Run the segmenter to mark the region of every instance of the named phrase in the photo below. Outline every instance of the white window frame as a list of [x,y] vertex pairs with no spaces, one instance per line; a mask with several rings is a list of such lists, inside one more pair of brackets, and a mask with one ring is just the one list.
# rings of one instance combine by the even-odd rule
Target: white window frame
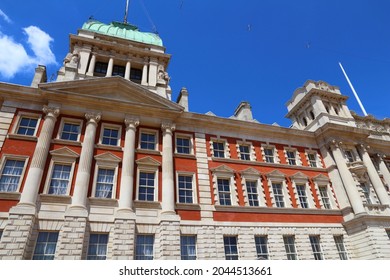
[[15,192],[0,192],[3,193],[16,193],[20,192],[20,188],[24,179],[24,177],[25,173],[29,158],[28,156],[14,155],[8,154],[4,154],[1,159],[0,166],[1,167],[0,172],[0,177],[2,176],[5,165],[8,159],[9,160],[24,161],[24,164],[22,172],[20,175],[20,176],[17,188],[16,188]]
[[[348,163],[352,163],[360,160],[360,158],[357,153],[356,154],[355,148],[349,147],[347,147],[343,149],[343,153],[346,161]],[[351,158],[346,154],[350,153],[350,156],[353,158],[349,159]]]
[[374,188],[371,186],[369,182],[361,182],[359,187],[362,193],[362,197],[364,198],[365,203],[369,205],[376,204],[378,203],[377,200]]
[[[190,172],[178,171],[176,173],[176,193],[177,201],[175,202],[182,204],[190,204],[188,205],[196,204],[198,203],[197,198],[196,190],[197,190],[196,184],[195,173],[194,172]],[[180,202],[179,191],[179,176],[186,176],[191,177],[192,181],[192,203]]]
[[[223,236],[224,252],[225,256],[225,260],[239,260],[239,255],[240,255],[238,243],[238,236],[236,235],[225,235]],[[227,254],[227,252],[226,248],[229,247],[229,248],[233,246],[230,244],[225,243],[225,238],[235,238],[235,244],[233,244],[234,245],[236,246],[237,254]],[[230,257],[235,257],[232,259],[230,259]],[[234,258],[237,257],[237,259]]]
[[[263,160],[265,163],[274,164],[280,163],[280,161],[276,147],[272,145],[266,145],[262,144],[261,147],[262,154]],[[273,162],[267,162],[265,151],[267,149],[271,149],[273,153]]]
[[218,179],[224,179],[229,180],[230,196],[231,205],[222,205],[223,206],[234,206],[238,205],[238,197],[237,190],[234,177],[234,170],[224,165],[213,169],[211,169],[212,174],[213,178],[214,196],[215,198],[215,205],[221,205],[220,201],[218,185]]
[[[284,174],[277,170],[267,174],[268,183],[272,204],[272,206],[276,208],[291,208],[292,206],[290,195],[287,188],[286,178]],[[282,188],[284,207],[280,207],[276,206],[276,204],[274,192],[272,184],[281,184]]]
[[346,248],[344,240],[344,236],[340,234],[341,235],[335,235],[333,236],[334,240],[339,256],[340,260],[347,260],[349,259],[348,252]]
[[[181,250],[180,251],[181,259],[182,260],[196,260],[197,258],[197,236],[195,235],[181,234],[180,237],[180,250],[181,249],[185,246],[182,246],[185,245],[187,247],[189,247],[193,245],[195,248],[195,255],[188,255],[184,256],[183,254],[183,251]],[[195,243],[193,244],[188,245],[188,243],[182,245],[182,238],[184,238],[185,237],[190,237],[194,238]],[[183,257],[187,257],[188,258],[183,258]],[[188,253],[188,250],[187,251]],[[194,258],[191,258],[192,257]]]
[[[73,179],[74,169],[76,160],[68,160],[64,158],[61,159],[57,158],[53,158],[50,163],[50,165],[48,171],[44,191],[44,193],[50,195],[63,196],[70,195],[70,191]],[[50,184],[52,178],[54,167],[54,166],[58,164],[61,165],[70,165],[71,167],[68,181],[66,193],[64,194],[49,194]]]
[[[251,142],[243,141],[238,141],[236,145],[237,149],[238,160],[239,159],[245,161],[252,161],[256,160],[255,152],[254,151],[254,147]],[[242,159],[241,156],[241,152],[240,147],[242,146],[246,146],[248,147],[249,159]]]
[[[283,241],[285,249],[287,260],[299,260],[298,255],[296,244],[296,240],[295,235],[283,235]],[[289,242],[292,240],[288,240],[288,238],[293,238],[292,243]],[[289,256],[293,256],[293,258],[291,259],[289,257]],[[294,249],[290,251],[290,247]],[[288,251],[287,249],[288,247]]]
[[[137,170],[136,195],[136,201],[149,202],[158,201],[158,168],[150,167],[146,167],[142,166],[144,167],[139,167]],[[140,184],[139,186],[140,178],[140,174],[142,173],[154,173],[154,194],[154,199],[153,201],[145,200],[139,200],[139,192]]]
[[321,244],[321,240],[320,235],[309,235],[309,239],[311,246],[313,254],[315,260],[323,260],[325,259],[323,251]]
[[[63,141],[76,142],[80,142],[82,129],[83,129],[83,121],[84,120],[78,119],[63,117],[61,120],[60,126],[57,135],[56,139]],[[64,127],[65,123],[67,123],[79,125],[79,132],[77,138],[77,140],[62,139],[61,137]]]
[[[175,133],[175,152],[176,154],[185,155],[194,155],[194,143],[193,136],[191,134],[179,133]],[[187,139],[189,139],[189,153],[182,153],[178,152],[177,147],[177,140],[178,138]]]
[[[211,138],[210,141],[210,149],[211,157],[216,158],[230,158],[230,153],[228,141],[226,139],[218,138]],[[224,147],[224,157],[216,157],[214,154],[214,143],[222,143]]]
[[[138,149],[145,151],[158,151],[159,149],[159,131],[154,129],[140,128],[139,130],[139,134]],[[155,136],[155,138],[154,149],[149,149],[141,148],[141,142],[142,134],[154,134]]]
[[[108,252],[109,234],[110,233],[99,233],[93,232],[91,233],[90,233],[88,245],[87,250],[87,260],[106,260],[107,258]],[[89,252],[91,244],[92,245],[99,247],[97,248],[104,246],[105,244],[105,255],[100,255],[98,254],[94,255],[90,255]],[[91,243],[91,235],[102,236],[107,236],[107,243],[103,243],[99,242],[95,243]],[[98,251],[100,250],[95,250]],[[98,238],[99,240],[99,237]]]
[[[99,143],[101,145],[109,147],[116,147],[121,146],[122,127],[121,125],[106,123],[102,123],[100,132]],[[118,136],[116,145],[107,144],[103,144],[104,133],[104,129],[109,129],[118,130]]]
[[[153,260],[154,259],[155,251],[156,248],[155,247],[156,239],[154,234],[149,234],[137,233],[136,236],[134,244],[134,260],[144,260],[143,258],[139,259],[138,255],[136,255],[137,250],[137,246],[142,245],[151,245],[153,252],[152,250],[151,260]],[[138,241],[140,236],[147,236],[152,238],[152,244],[147,243],[149,244],[144,243],[142,244],[138,244]],[[142,257],[147,257],[150,255],[142,255]]]
[[[256,255],[258,260],[269,260],[270,256],[269,254],[268,241],[268,236],[266,235],[255,235],[255,239]],[[258,238],[264,238],[265,240],[265,244],[256,242],[257,239],[258,241]],[[262,251],[262,247],[263,248],[265,247],[266,252],[260,252],[259,251],[258,249],[260,249],[260,251]],[[264,258],[258,255],[266,255],[266,258]]]
[[[306,159],[309,167],[318,168],[322,168],[323,166],[321,161],[320,156],[318,152],[313,150],[306,150],[305,153]],[[312,155],[314,156],[314,160],[312,160],[310,159],[310,155]],[[312,166],[312,162],[314,162],[316,166]]]
[[[96,156],[95,157],[95,162],[96,160],[94,175],[92,193],[91,197],[102,199],[115,199],[116,197],[116,193],[118,177],[118,170],[120,159],[121,158],[116,158],[112,154],[108,153],[104,154],[103,154]],[[96,194],[97,181],[99,172],[99,169],[109,169],[114,170],[113,186],[112,193],[112,198],[97,197]]]
[[[291,148],[285,148],[284,151],[285,158],[286,160],[286,164],[290,165],[291,166],[301,166],[302,164],[301,159],[300,161],[299,151],[297,149]],[[290,158],[293,160],[295,160],[295,164],[290,164],[290,163],[288,155],[289,151],[290,152],[294,153],[294,158]]]
[[330,182],[328,177],[321,175],[320,175],[313,178],[312,179],[316,191],[319,197],[319,201],[320,203],[321,209],[328,209],[324,205],[322,198],[321,192],[320,191],[320,187],[326,187],[326,191],[328,199],[330,204],[330,208],[329,209],[336,209],[337,205],[335,197],[334,197]]
[[[306,209],[315,208],[315,203],[308,179],[309,179],[307,176],[300,172],[297,173],[291,176],[293,191],[294,189],[294,193],[296,200],[296,204],[297,204],[299,208]],[[307,208],[302,207],[302,206],[298,192],[298,186],[303,186],[304,188],[305,193],[306,197]]]
[[[16,119],[15,125],[12,131],[12,134],[17,135],[23,137],[36,137],[37,135],[38,129],[40,125],[40,123],[42,119],[42,115],[40,114],[29,112],[20,111],[17,116]],[[37,119],[37,123],[33,135],[29,135],[19,134],[17,132],[20,126],[20,123],[23,117]]]
[[241,171],[241,176],[242,180],[241,181],[243,188],[244,197],[245,205],[252,207],[258,207],[256,206],[252,206],[250,205],[249,196],[247,188],[247,182],[249,181],[256,182],[257,197],[259,205],[259,207],[262,206],[266,206],[266,200],[265,200],[263,188],[261,180],[261,173],[256,170],[252,168],[248,168],[248,169]]

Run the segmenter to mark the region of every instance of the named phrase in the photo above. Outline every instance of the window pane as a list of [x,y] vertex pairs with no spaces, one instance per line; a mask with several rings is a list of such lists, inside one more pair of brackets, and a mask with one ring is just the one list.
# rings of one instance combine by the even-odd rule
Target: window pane
[[272,148],[268,148],[264,149],[265,158],[266,162],[270,163],[274,163],[275,162],[274,159],[274,152]]
[[20,120],[18,129],[16,133],[20,135],[27,135],[32,136],[35,134],[35,130],[37,125],[37,121],[38,121],[36,118],[22,117]]
[[337,235],[339,236],[334,236],[334,240],[338,251],[340,260],[348,260],[348,255],[345,247],[344,244],[343,236],[341,235]]
[[256,235],[255,240],[257,255],[257,259],[268,259],[268,249],[267,245],[268,241],[267,236],[257,236]]
[[309,236],[309,238],[311,245],[315,261],[316,260],[322,260],[324,259],[320,243],[320,237],[318,236]]
[[259,202],[257,186],[257,181],[246,181],[247,192],[249,205],[252,206],[259,206]]
[[231,201],[230,184],[230,180],[228,179],[219,179],[217,180],[218,186],[218,192],[220,205],[232,205]]
[[274,196],[275,202],[276,207],[285,207],[284,201],[284,197],[283,193],[282,184],[280,183],[272,183],[272,187]]
[[25,161],[21,161],[17,160],[7,159],[4,165],[0,179],[0,192],[16,192],[18,188],[20,180],[20,178],[24,168]]
[[285,247],[285,250],[287,255],[287,259],[290,260],[297,260],[297,257],[295,245],[295,237],[293,236],[283,236],[284,243]]
[[304,185],[298,185],[296,186],[297,190],[297,193],[300,205],[303,208],[308,208],[309,205],[308,204],[306,193],[306,189]]
[[239,146],[240,154],[240,158],[243,160],[250,160],[250,146],[246,145],[241,145]]
[[154,197],[155,187],[154,185],[155,181],[155,173],[152,173],[140,172],[139,177],[139,189],[138,200],[147,201],[154,201]]
[[193,193],[192,180],[192,176],[189,176],[179,175],[178,178],[179,199],[179,202],[182,203],[193,203]]
[[102,144],[106,145],[117,146],[119,141],[119,130],[117,129],[104,128],[102,140]]
[[182,236],[180,237],[181,251],[181,259],[184,260],[196,260],[196,236]]
[[331,206],[328,194],[327,186],[320,186],[319,189],[322,202],[325,209],[331,209]]
[[141,139],[140,148],[142,149],[155,150],[156,144],[156,135],[152,133],[141,133]]
[[235,236],[224,236],[224,241],[225,259],[228,260],[238,260],[238,254],[237,241],[237,237]]
[[223,142],[213,142],[213,153],[214,157],[224,158],[225,156],[225,143]]
[[61,135],[61,139],[66,140],[76,141],[78,140],[78,136],[80,132],[80,125],[78,124],[68,123],[64,123],[63,128]]
[[182,138],[177,137],[176,140],[176,147],[177,153],[184,154],[190,154],[191,150],[191,142],[189,138]]
[[69,182],[71,169],[71,165],[69,165],[55,164],[53,167],[51,179],[49,187],[48,194],[61,195],[66,195],[67,193]]
[[107,251],[108,238],[108,234],[91,234],[88,249],[87,259],[90,260],[104,260],[106,259]]
[[99,168],[98,173],[98,175],[96,181],[96,188],[95,197],[106,198],[112,198],[113,187],[114,185],[114,180],[115,170],[113,169],[107,169]]
[[53,260],[54,258],[57,240],[58,240],[58,232],[39,232],[34,252],[33,256],[33,260]]
[[295,152],[293,151],[288,151],[286,152],[287,156],[287,161],[289,165],[296,165],[296,159]]
[[153,260],[153,252],[154,236],[152,235],[137,235],[136,240],[135,256],[135,260]]

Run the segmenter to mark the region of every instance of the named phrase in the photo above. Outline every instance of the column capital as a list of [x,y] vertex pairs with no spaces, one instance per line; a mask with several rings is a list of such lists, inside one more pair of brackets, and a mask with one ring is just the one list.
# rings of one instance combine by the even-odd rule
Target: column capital
[[60,113],[60,108],[58,107],[54,107],[46,105],[44,105],[42,111],[48,116],[52,117],[57,118]]
[[176,127],[174,126],[176,125],[171,122],[167,121],[166,122],[162,122],[161,127],[161,128],[163,131],[164,132],[172,132],[174,131]]
[[88,122],[92,122],[96,124],[100,121],[101,117],[101,113],[100,112],[96,113],[98,112],[88,112],[86,113],[85,114],[85,118],[86,118]]
[[361,151],[366,152],[370,149],[370,146],[362,143],[358,143],[360,144],[357,144],[357,146]]
[[330,141],[329,140],[328,145],[332,150],[337,148],[340,149],[342,144],[343,144],[342,142],[336,139],[334,139]]
[[126,116],[124,122],[126,126],[126,130],[127,129],[131,128],[134,129],[139,126],[139,124],[140,122],[138,117],[130,116]]

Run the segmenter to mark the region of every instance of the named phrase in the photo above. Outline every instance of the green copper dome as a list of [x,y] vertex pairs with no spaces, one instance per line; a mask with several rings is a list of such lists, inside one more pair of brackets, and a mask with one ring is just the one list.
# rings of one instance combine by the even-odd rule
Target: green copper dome
[[82,27],[83,30],[87,30],[98,33],[106,35],[120,38],[128,40],[132,40],[138,42],[160,46],[163,46],[162,40],[157,34],[145,32],[140,32],[136,26],[130,24],[118,22],[113,22],[109,24],[105,24],[93,19],[85,23]]

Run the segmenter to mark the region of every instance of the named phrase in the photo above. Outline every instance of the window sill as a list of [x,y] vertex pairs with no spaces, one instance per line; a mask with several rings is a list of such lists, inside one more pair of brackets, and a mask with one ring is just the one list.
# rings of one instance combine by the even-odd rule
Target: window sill
[[138,149],[136,149],[137,154],[138,153],[149,154],[157,155],[161,155],[161,152],[156,150],[139,149]]
[[45,194],[41,194],[40,197],[41,202],[45,202],[58,203],[70,204],[71,202],[71,196],[69,195],[59,195]]
[[18,192],[0,192],[0,199],[3,200],[20,200],[20,195],[22,195]]
[[201,209],[199,205],[197,204],[192,204],[180,203],[176,203],[176,205],[175,209],[178,210],[185,210],[200,211]]
[[195,159],[196,159],[196,156],[192,154],[186,154],[174,153],[174,157],[180,158]]
[[25,135],[13,134],[8,134],[7,138],[8,137],[10,139],[24,140],[29,141],[37,142],[38,141],[38,137],[34,136]]
[[95,206],[109,206],[114,207],[119,206],[116,204],[118,204],[116,199],[108,198],[104,198],[90,197],[89,199],[90,205]]
[[54,139],[53,138],[52,143],[59,144],[61,144],[75,146],[82,146],[81,142],[77,141],[68,140],[58,139]]
[[107,145],[103,144],[96,144],[96,147],[99,148],[107,150],[120,151],[122,151],[122,147],[118,146]]
[[157,209],[161,209],[161,205],[160,202],[156,201],[143,201],[135,200],[134,203],[134,207],[137,208],[144,208]]

